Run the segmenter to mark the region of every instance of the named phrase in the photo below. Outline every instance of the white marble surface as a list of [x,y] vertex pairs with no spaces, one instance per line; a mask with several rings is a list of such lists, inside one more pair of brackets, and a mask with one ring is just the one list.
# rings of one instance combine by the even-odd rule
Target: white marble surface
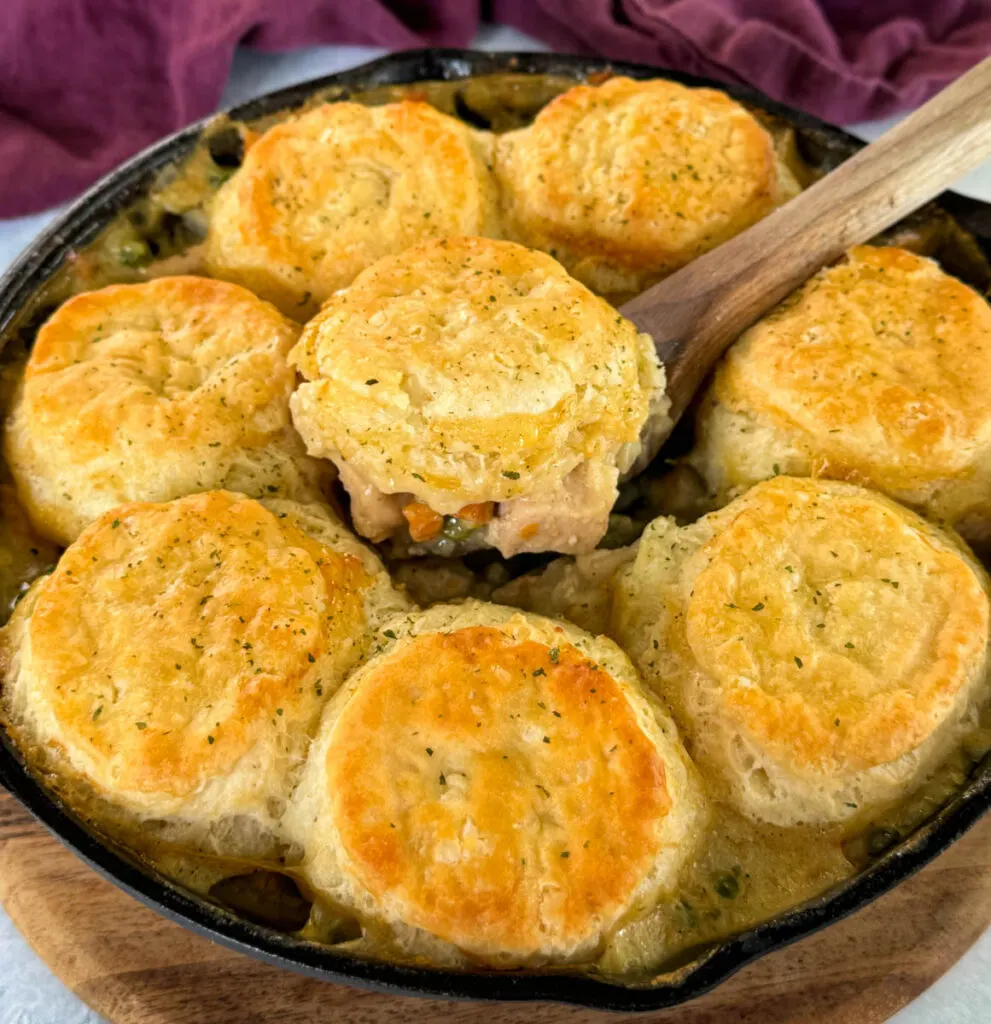
[[[0,1024],[99,1024],[100,1019],[60,983],[21,937],[6,914],[0,908]],[[893,1018],[891,1024],[987,1024],[991,1019],[991,933],[990,929],[965,957],[923,995]],[[380,56],[384,51],[370,47],[315,47],[277,56],[241,50],[237,55],[221,106],[239,103],[261,93],[296,82],[345,69]],[[34,216],[0,223],[0,272],[4,271],[21,250],[59,211],[53,210]],[[482,32],[474,45],[489,50],[543,50],[541,45],[509,29],[493,29]],[[959,191],[991,202],[991,161],[958,183]],[[852,126],[852,132],[872,140],[898,119]]]

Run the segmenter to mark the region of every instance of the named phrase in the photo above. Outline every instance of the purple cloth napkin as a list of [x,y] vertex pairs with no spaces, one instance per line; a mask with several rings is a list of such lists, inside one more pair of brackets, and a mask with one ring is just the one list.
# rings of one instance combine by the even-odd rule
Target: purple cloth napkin
[[[467,46],[479,25],[481,0],[154,0],[0,0],[4,13],[0,44],[0,218],[41,210],[71,196],[148,143],[210,112],[219,100],[237,44],[271,51],[329,42],[371,44],[397,49],[429,45]],[[518,27],[558,49],[656,64],[726,81],[751,84],[771,96],[839,124],[880,117],[917,105],[991,51],[991,4],[986,0],[496,0],[488,5],[491,19]]]

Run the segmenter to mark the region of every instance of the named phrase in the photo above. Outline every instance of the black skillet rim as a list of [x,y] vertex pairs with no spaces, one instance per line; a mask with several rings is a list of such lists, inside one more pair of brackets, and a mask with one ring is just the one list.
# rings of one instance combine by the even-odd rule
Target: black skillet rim
[[[155,911],[212,940],[266,962],[310,976],[387,993],[466,1000],[553,1001],[612,1011],[650,1011],[677,1005],[703,994],[756,958],[787,945],[862,908],[931,861],[971,827],[991,805],[991,757],[975,769],[970,780],[936,816],[848,882],[802,906],[718,944],[698,960],[675,973],[671,981],[651,987],[630,987],[593,977],[542,971],[461,972],[362,959],[305,943],[238,918],[182,890],[97,837],[26,770],[5,733],[0,728],[0,783],[66,846],[107,879]],[[256,98],[229,111],[234,118],[251,119],[305,103],[316,91],[335,87],[354,90],[432,80],[457,80],[489,73],[559,74],[577,78],[608,70],[638,78],[663,77],[692,86],[713,86],[800,127],[855,148],[863,144],[837,128],[771,100],[750,88],[714,82],[652,66],[546,53],[488,53],[451,49],[425,49],[394,54],[345,72],[294,85]],[[30,298],[71,253],[91,241],[123,207],[140,195],[161,168],[189,152],[210,117],[153,145],[103,178],[35,239],[0,280],[0,337]],[[976,219],[981,247],[991,253],[991,205],[947,193],[938,202],[969,228]]]

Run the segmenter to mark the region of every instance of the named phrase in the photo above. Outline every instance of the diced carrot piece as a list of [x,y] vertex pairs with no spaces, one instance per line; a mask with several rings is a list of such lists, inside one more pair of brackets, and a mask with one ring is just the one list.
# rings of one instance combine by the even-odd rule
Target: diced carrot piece
[[458,519],[465,520],[477,526],[480,526],[490,522],[494,515],[494,502],[489,501],[480,503],[470,504],[463,507],[456,513]]
[[416,542],[428,541],[434,538],[440,533],[443,526],[443,517],[423,502],[412,502],[403,507],[402,512],[408,523],[411,539]]
[[539,532],[539,524],[535,523],[529,523],[521,528],[520,532],[520,536],[522,539],[527,540],[534,538]]

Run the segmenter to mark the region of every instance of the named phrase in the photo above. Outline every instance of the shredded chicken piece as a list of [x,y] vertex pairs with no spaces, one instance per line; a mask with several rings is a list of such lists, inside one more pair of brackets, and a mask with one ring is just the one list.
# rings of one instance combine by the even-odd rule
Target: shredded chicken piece
[[496,518],[488,525],[486,540],[506,557],[525,552],[554,551],[565,554],[577,554],[592,551],[607,532],[610,512],[616,499],[618,472],[615,467],[585,462],[572,471],[555,490],[538,495],[524,497],[500,504]]
[[341,482],[351,498],[351,513],[354,525],[358,533],[376,543],[384,540],[406,524],[402,509],[413,497],[407,494],[385,494],[367,480],[343,459],[335,459]]

